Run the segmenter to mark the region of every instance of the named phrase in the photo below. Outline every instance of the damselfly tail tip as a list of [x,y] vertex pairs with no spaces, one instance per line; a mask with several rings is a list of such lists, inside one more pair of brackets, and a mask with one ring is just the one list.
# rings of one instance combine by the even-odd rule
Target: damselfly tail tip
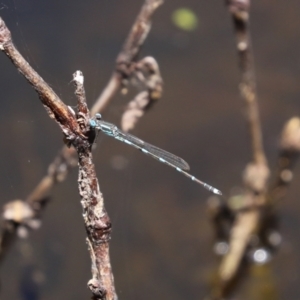
[[213,188],[212,191],[213,193],[218,195],[222,195],[222,192],[219,190],[215,188]]
[[209,191],[213,193],[218,195],[222,195],[222,192],[221,191],[206,183],[202,182],[200,182],[203,187]]

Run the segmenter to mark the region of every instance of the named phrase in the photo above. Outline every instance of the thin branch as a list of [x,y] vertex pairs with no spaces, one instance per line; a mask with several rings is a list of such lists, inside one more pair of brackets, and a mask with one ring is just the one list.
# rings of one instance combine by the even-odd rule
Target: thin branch
[[[110,262],[108,241],[110,240],[111,228],[111,224],[105,209],[102,195],[100,191],[94,165],[92,161],[92,155],[91,151],[93,139],[93,134],[89,128],[89,123],[90,115],[87,107],[83,85],[83,76],[79,71],[74,74],[74,79],[78,101],[78,114],[76,114],[65,105],[54,92],[45,82],[29,65],[14,46],[11,39],[11,35],[3,20],[0,17],[0,49],[9,57],[16,67],[21,73],[27,79],[37,92],[50,117],[55,119],[61,128],[68,142],[72,143],[78,154],[79,166],[79,177],[78,181],[79,191],[83,208],[83,215],[87,234],[89,242],[90,253],[94,252],[91,258],[92,262],[92,269],[96,265],[98,275],[95,282],[94,271],[92,274],[93,278],[89,285],[95,299],[108,300],[116,300],[117,296],[115,292],[114,283]],[[27,224],[23,221],[30,220],[34,215],[34,209],[26,203],[22,201],[15,201],[14,204],[15,209],[7,209],[4,214],[8,224]],[[20,207],[20,202],[22,215],[16,213]],[[15,235],[15,229],[11,235]]]
[[111,78],[99,97],[98,98],[93,106],[91,110],[91,114],[94,115],[95,113],[104,111],[104,110],[119,90],[121,87],[121,79],[119,74],[115,72],[114,72],[111,77]]
[[60,152],[48,168],[47,174],[40,182],[36,187],[26,199],[29,204],[37,206],[37,203],[42,199],[50,196],[51,191],[54,185],[61,182],[65,180],[68,174],[70,169],[77,166],[77,159],[75,156],[76,152],[73,148],[69,148],[64,146]]
[[145,57],[136,63],[134,75],[138,82],[143,85],[143,91],[137,94],[137,95],[133,100],[129,102],[122,116],[121,123],[121,128],[126,132],[133,129],[139,120],[152,105],[160,99],[162,95],[163,83],[158,64],[153,57]]
[[267,160],[263,148],[262,133],[259,116],[259,112],[256,87],[253,52],[251,42],[249,26],[249,16],[250,0],[227,0],[226,3],[231,14],[236,35],[236,42],[239,58],[240,71],[242,76],[240,86],[241,95],[245,101],[247,118],[251,142],[252,146],[253,160],[246,168],[244,174],[244,183],[252,192],[261,192],[266,189],[266,186],[269,175],[269,170],[267,164]]
[[251,43],[249,25],[249,16],[250,0],[225,0],[229,11],[232,17],[236,36],[236,43],[238,52],[241,75],[240,91],[245,102],[247,118],[252,148],[252,160],[246,167],[244,173],[244,183],[247,189],[243,194],[239,195],[241,203],[241,207],[238,211],[234,211],[235,216],[229,238],[229,248],[228,252],[223,258],[218,273],[219,279],[216,289],[218,298],[224,297],[228,292],[229,287],[233,288],[232,283],[238,271],[241,267],[242,260],[252,235],[256,233],[259,229],[261,224],[261,207],[266,205],[266,200],[267,184],[270,172],[267,164],[267,160],[263,148],[262,133],[259,116],[259,112],[256,88],[253,53]]
[[83,131],[92,137],[87,147],[81,143],[73,143],[78,153],[78,164],[79,168],[78,181],[79,193],[81,197],[81,202],[83,209],[83,216],[87,234],[88,248],[91,256],[92,270],[92,279],[89,281],[88,286],[93,294],[95,299],[116,300],[117,296],[115,290],[113,277],[109,254],[109,241],[111,237],[111,223],[108,215],[105,209],[103,196],[99,188],[98,180],[96,176],[95,167],[93,163],[91,150],[94,137],[94,133],[89,131],[89,126],[90,114],[86,103],[84,87],[83,85],[84,79],[81,72],[77,71],[73,76],[76,89],[75,93],[78,99],[78,107],[77,119]]
[[151,28],[152,23],[151,20],[153,14],[158,7],[163,4],[163,0],[146,0],[132,28],[127,39],[124,44],[123,48],[117,59],[117,71],[122,74],[129,75],[131,71],[130,68],[133,61],[136,61],[141,48]]
[[241,94],[245,101],[249,125],[250,134],[252,142],[253,162],[257,164],[262,163],[266,163],[266,159],[263,148],[261,128],[259,117],[259,112],[257,98],[255,75],[253,53],[251,42],[249,27],[249,16],[250,0],[226,0],[228,8],[233,20],[236,37],[237,48],[239,56],[239,61],[242,77],[240,88]]
[[[224,255],[227,249],[229,249],[222,261],[219,269],[218,278],[218,283],[214,288],[212,292],[213,299],[221,299],[230,293],[241,279],[241,276],[237,277],[237,271],[242,268],[242,259],[249,250],[250,240],[256,240],[256,249],[261,247],[268,251],[274,252],[280,244],[281,238],[277,228],[277,216],[274,208],[278,203],[286,194],[289,186],[293,178],[293,169],[299,157],[300,151],[300,117],[294,117],[289,120],[285,124],[281,134],[278,162],[273,182],[268,189],[267,193],[261,196],[263,201],[259,202],[263,204],[257,207],[253,206],[253,196],[249,194],[232,197],[228,200],[227,205],[214,201],[209,201],[211,216],[215,226],[216,238],[222,243],[219,251],[215,251],[220,255]],[[229,245],[227,246],[228,236],[229,238]],[[232,220],[234,217],[234,224]],[[234,205],[230,204],[234,202]]]
[[[77,165],[76,151],[75,148],[71,148],[64,146],[48,168],[48,172],[29,196],[25,199],[26,204],[30,205],[33,215],[31,216],[33,221],[40,219],[42,212],[50,198],[49,196],[55,184],[64,181],[71,169]],[[122,51],[117,58],[124,57],[129,58],[137,55],[150,29],[151,22],[150,20],[154,12],[159,5],[164,2],[161,0],[146,0],[144,5],[131,30]],[[2,262],[7,251],[12,244],[20,227],[33,228],[32,226],[28,226],[28,224],[35,223],[27,219],[19,220],[17,223],[14,219],[4,217],[0,237],[0,262]],[[113,97],[122,86],[122,77],[120,72],[114,71],[110,80],[91,110],[91,115],[103,111]],[[60,101],[56,100],[61,105],[65,115],[74,119],[74,125],[76,130],[80,130],[74,114],[73,110],[66,106]],[[1,30],[0,40],[11,40],[9,32]],[[51,94],[48,89],[46,94],[50,94],[55,99],[59,99],[55,93],[49,87]],[[30,82],[36,82],[39,77],[33,70],[36,75],[34,79],[30,79]],[[28,63],[22,60],[23,64],[32,70]],[[136,28],[140,28],[140,33],[142,37],[137,34]],[[0,43],[0,50],[4,50],[4,44]],[[49,116],[52,116],[52,111],[48,109]],[[48,86],[43,84],[44,89],[47,90]],[[141,22],[147,26],[140,26]],[[4,216],[9,215],[4,211]],[[14,61],[16,56],[12,55]],[[70,141],[65,142],[69,145]],[[126,51],[130,53],[128,55]]]
[[10,59],[19,71],[29,82],[37,92],[47,112],[51,118],[56,120],[65,135],[72,139],[74,139],[76,135],[81,135],[81,133],[75,118],[70,112],[66,105],[65,105],[55,93],[35,71],[31,67],[21,54],[18,51],[13,44],[11,38],[11,34],[4,22],[0,17],[0,48]]
[[[273,185],[268,189],[269,170],[266,157],[263,149],[262,134],[259,117],[254,66],[249,27],[249,12],[250,0],[227,0],[228,9],[232,16],[235,29],[240,68],[242,76],[240,87],[242,97],[245,101],[247,117],[252,147],[253,158],[251,163],[248,164],[244,172],[244,183],[247,188],[245,192],[235,197],[231,197],[227,203],[226,211],[231,213],[222,216],[222,221],[230,225],[230,232],[228,235],[228,250],[221,262],[218,273],[218,282],[211,294],[214,299],[222,299],[231,293],[241,279],[237,275],[244,265],[243,260],[251,247],[250,242],[255,235],[257,245],[264,245],[263,237],[267,237],[267,230],[273,229],[271,222],[276,220],[274,214],[274,204],[286,194],[287,187],[293,177],[292,168],[299,155],[300,149],[300,122],[299,118],[294,118],[289,121],[283,130],[281,142],[281,146],[276,177]],[[278,246],[278,241],[269,241],[267,246],[273,248]],[[239,205],[233,209],[230,204],[235,198],[238,199]],[[224,229],[220,231],[220,221],[216,226],[216,232],[224,233]],[[214,216],[220,215],[215,212]]]
[[[46,110],[50,117],[56,120],[70,143],[77,136],[83,137],[75,117],[55,93],[31,67],[14,46],[11,39],[11,34],[1,17],[0,19],[0,48],[10,59],[20,72],[29,82],[37,92]],[[27,199],[26,203],[30,205],[33,214],[32,218],[33,220],[37,219],[47,199],[49,190],[51,189],[54,183],[61,180],[66,175],[63,175],[67,170],[69,166],[74,165],[74,162],[72,158],[68,156],[68,150],[64,148],[60,154],[50,166],[48,170],[48,174],[40,183],[37,187]],[[10,218],[4,218],[0,243],[0,260],[2,261],[4,255],[14,239],[20,223]],[[30,223],[27,217],[24,220],[24,224],[28,225]],[[6,212],[4,210],[4,216],[7,216]]]
[[151,23],[152,17],[154,13],[159,6],[163,4],[163,0],[145,0],[145,2],[141,9],[141,10],[135,21],[123,46],[122,50],[119,54],[116,60],[116,66],[114,71],[109,82],[101,94],[96,101],[95,108],[96,109],[92,109],[92,113],[101,111],[107,106],[109,102],[113,97],[120,89],[128,84],[128,79],[132,74],[134,70],[133,66],[135,61],[136,61],[142,46],[146,39],[151,28]]
[[[2,50],[29,82],[37,92],[41,101],[50,117],[56,120],[65,135],[70,142],[78,136],[83,137],[74,115],[72,115],[67,107],[55,93],[31,67],[14,46],[12,42],[11,35],[3,20],[0,17],[0,50]],[[53,172],[52,164],[48,171],[53,176],[47,176],[29,197],[26,203],[24,203],[24,207],[29,204],[32,214],[32,220],[36,220],[47,198],[47,190],[52,186],[57,174],[62,172]],[[22,220],[16,220],[13,216],[16,214],[4,212],[3,214],[4,218],[0,243],[1,260],[16,236],[16,232]],[[25,215],[22,219],[25,225],[27,226],[34,223]],[[54,166],[59,160],[59,165],[63,166],[64,165],[60,162],[64,160],[62,155],[54,162]],[[39,195],[39,199],[37,204],[35,196],[42,190],[45,191]],[[16,208],[15,201],[13,201],[9,207]]]

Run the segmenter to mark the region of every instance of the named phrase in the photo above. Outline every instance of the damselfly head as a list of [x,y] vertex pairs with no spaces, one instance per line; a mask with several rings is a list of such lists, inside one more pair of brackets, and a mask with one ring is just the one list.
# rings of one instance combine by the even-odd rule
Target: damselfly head
[[101,120],[102,119],[102,115],[100,113],[96,113],[95,116],[96,120]]

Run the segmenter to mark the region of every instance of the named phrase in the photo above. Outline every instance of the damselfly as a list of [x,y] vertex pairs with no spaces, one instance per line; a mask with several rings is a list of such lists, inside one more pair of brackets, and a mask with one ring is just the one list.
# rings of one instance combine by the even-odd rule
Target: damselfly
[[147,143],[140,139],[128,133],[121,131],[118,127],[113,124],[103,121],[101,114],[97,113],[94,118],[90,119],[89,123],[91,130],[98,130],[122,142],[132,146],[138,149],[144,153],[165,164],[175,169],[179,172],[183,174],[192,180],[203,186],[207,190],[219,195],[222,195],[221,191],[206,183],[198,179],[194,176],[186,172],[186,171],[190,169],[188,163],[181,158],[164,150]]

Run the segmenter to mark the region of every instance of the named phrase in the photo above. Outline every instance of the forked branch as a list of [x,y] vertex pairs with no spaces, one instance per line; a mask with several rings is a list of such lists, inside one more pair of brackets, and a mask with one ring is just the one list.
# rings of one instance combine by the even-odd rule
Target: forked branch
[[[74,80],[76,88],[76,94],[78,98],[78,110],[77,114],[70,110],[55,93],[35,71],[31,67],[14,46],[12,41],[10,32],[0,17],[0,48],[11,60],[16,67],[21,73],[27,79],[37,92],[50,117],[55,119],[62,131],[68,143],[73,145],[78,154],[79,162],[79,174],[78,185],[82,203],[84,220],[88,238],[93,268],[93,279],[88,283],[95,299],[106,299],[112,300],[117,299],[115,291],[114,284],[109,255],[109,246],[108,242],[110,238],[111,228],[111,223],[104,207],[104,201],[99,186],[92,160],[91,148],[94,138],[90,136],[89,123],[90,115],[87,107],[83,85],[83,75],[79,72],[74,73]],[[29,214],[24,214],[24,218],[33,213],[33,209],[28,205]],[[97,276],[95,276],[94,265],[96,265],[97,271]],[[15,223],[17,219],[13,219],[11,223]]]
[[[12,217],[15,214],[10,210],[16,206],[10,205],[10,209],[7,214],[4,208],[4,220],[0,237],[0,261],[2,261],[5,254],[14,240],[17,232],[19,228],[33,229],[37,227],[30,224],[37,224],[34,220],[39,220],[42,213],[45,207],[50,198],[49,196],[55,184],[59,183],[65,180],[70,170],[77,165],[77,161],[75,148],[64,146],[49,166],[47,174],[27,198],[24,203],[25,207],[30,207],[31,211],[30,216],[26,215],[24,218],[16,220]],[[116,93],[122,87],[122,78],[121,73],[117,71],[118,65],[122,60],[120,57],[126,58],[127,65],[133,64],[148,34],[151,27],[151,19],[156,8],[164,2],[161,0],[146,0],[126,40],[124,47],[118,57],[116,64],[116,69],[107,85],[99,98],[91,109],[91,116],[98,112],[102,112],[106,106]],[[142,109],[148,105],[149,93],[155,99],[155,89],[159,91],[159,87],[153,85],[152,90],[149,86],[149,91],[146,92],[145,101],[142,105]],[[75,116],[70,109],[63,104],[64,108],[64,113],[71,118],[75,119]],[[152,70],[150,83],[155,83],[154,78],[159,78],[154,74],[157,74],[158,66]],[[9,35],[6,39],[10,39],[10,34],[10,33],[3,31],[2,36],[3,40],[7,34]],[[57,96],[52,90],[50,94],[57,100]],[[147,60],[150,67],[156,62]],[[77,129],[78,124],[75,121],[74,125]],[[22,63],[29,66],[27,62]],[[51,108],[49,112],[52,117]],[[39,78],[38,73],[35,78]],[[128,119],[132,121],[132,117]],[[46,85],[45,89],[49,88]]]

